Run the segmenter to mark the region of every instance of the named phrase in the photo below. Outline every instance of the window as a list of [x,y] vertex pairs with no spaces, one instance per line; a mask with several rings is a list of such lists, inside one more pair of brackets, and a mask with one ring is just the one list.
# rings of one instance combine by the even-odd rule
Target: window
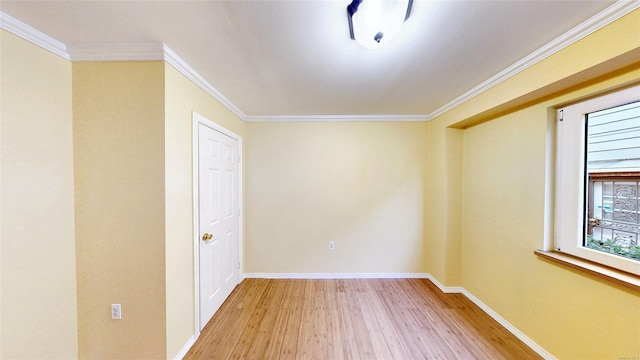
[[556,156],[556,178],[555,243],[556,250],[635,274],[640,276],[640,85],[629,88],[558,109]]

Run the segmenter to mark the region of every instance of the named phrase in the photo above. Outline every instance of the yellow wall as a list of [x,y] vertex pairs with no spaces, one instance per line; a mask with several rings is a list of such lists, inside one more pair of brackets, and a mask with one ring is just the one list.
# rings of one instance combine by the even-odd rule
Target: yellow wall
[[[545,154],[547,122],[547,107],[558,103],[558,98],[501,117],[464,131],[464,192],[462,272],[463,286],[560,359],[604,359],[640,353],[640,296],[632,291],[536,258],[531,249],[541,248],[543,236]],[[625,78],[638,78],[640,70]]]
[[[439,208],[454,209],[442,225],[435,217],[429,217],[425,225],[430,230],[425,245],[435,251],[426,258],[429,272],[448,286],[460,285],[559,359],[602,359],[636,355],[640,353],[640,297],[638,293],[568,268],[537,258],[532,251],[544,247],[545,165],[547,121],[550,107],[632,81],[640,79],[640,36],[640,11],[635,11],[553,56],[430,122],[430,186],[427,194],[433,201],[429,208],[432,212]],[[459,257],[448,250],[451,246],[460,248]],[[461,177],[455,178],[456,169],[461,169]],[[450,188],[462,189],[458,194]]]
[[[173,358],[194,333],[192,213],[192,111],[196,111],[239,135],[244,136],[244,123],[171,66],[161,62],[71,63],[3,31],[2,36],[2,208],[4,216],[2,223],[2,310],[2,358]],[[47,234],[47,241],[36,246],[21,240],[24,234]],[[123,321],[110,320],[110,303],[122,303]],[[50,315],[50,304],[56,304],[55,316]],[[40,297],[31,296],[41,290],[48,293]]]
[[75,269],[73,168],[71,63],[0,29],[1,83],[0,98],[2,177],[1,183],[2,243],[1,265],[2,307],[1,325],[2,331],[0,359],[75,358],[77,353],[76,278]]
[[[73,63],[73,117],[74,139],[76,234],[78,301],[79,358],[166,358],[165,315],[165,180],[164,62],[137,62],[85,63]],[[121,303],[123,320],[112,320],[110,316],[111,303]]]
[[166,210],[165,214],[166,250],[166,286],[167,356],[172,359],[187,342],[194,332],[194,310],[193,213],[192,148],[192,111],[196,112],[215,122],[240,136],[244,136],[245,123],[170,65],[165,64],[165,184]]
[[461,191],[462,187],[461,178],[462,170],[461,155],[459,148],[462,143],[462,134],[460,130],[452,129],[442,126],[435,126],[430,122],[428,123],[430,136],[426,142],[429,165],[427,175],[428,186],[426,190],[426,211],[427,215],[425,219],[425,255],[424,260],[426,271],[447,285],[460,285],[460,280],[461,219],[459,215],[461,211]]
[[[426,161],[424,142],[427,137],[427,125],[423,123],[402,123],[360,122],[354,123],[247,123],[246,225],[245,271],[252,273],[423,273],[423,191]],[[335,250],[328,250],[328,241],[335,241]]]

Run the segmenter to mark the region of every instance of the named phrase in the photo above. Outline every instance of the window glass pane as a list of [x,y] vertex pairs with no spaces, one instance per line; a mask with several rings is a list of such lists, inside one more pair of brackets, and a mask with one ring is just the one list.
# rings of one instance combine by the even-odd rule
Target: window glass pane
[[587,192],[584,247],[640,261],[640,101],[587,114],[586,169],[586,185]]

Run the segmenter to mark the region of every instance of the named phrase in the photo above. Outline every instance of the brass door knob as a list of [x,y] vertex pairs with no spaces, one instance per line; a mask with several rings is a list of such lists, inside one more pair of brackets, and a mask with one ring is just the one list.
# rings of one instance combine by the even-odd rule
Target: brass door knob
[[209,240],[213,238],[213,235],[211,234],[206,233],[202,236],[202,240],[205,241]]
[[589,225],[593,227],[601,225],[600,224],[600,219],[594,218],[590,218],[589,221]]

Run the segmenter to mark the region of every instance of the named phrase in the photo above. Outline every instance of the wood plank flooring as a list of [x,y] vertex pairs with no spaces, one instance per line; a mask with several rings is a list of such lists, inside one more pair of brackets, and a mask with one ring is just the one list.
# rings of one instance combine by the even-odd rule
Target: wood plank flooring
[[448,359],[541,359],[539,356],[464,296],[460,294],[444,294],[427,279],[374,279],[304,280],[246,279],[237,287],[203,330],[199,338],[184,359]]

